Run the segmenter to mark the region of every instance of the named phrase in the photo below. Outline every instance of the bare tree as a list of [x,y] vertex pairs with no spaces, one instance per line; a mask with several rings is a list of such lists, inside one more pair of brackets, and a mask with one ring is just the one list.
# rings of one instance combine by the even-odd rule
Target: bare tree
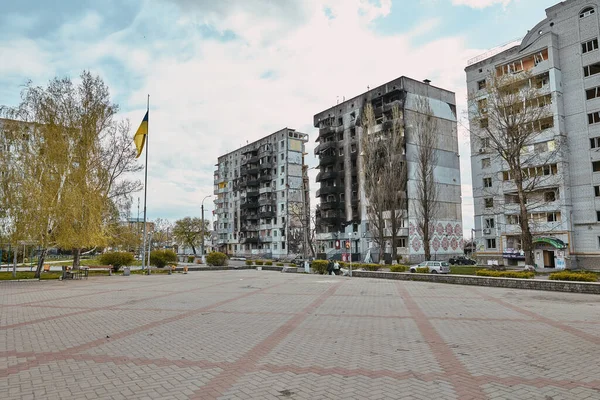
[[[517,74],[492,74],[486,78],[484,87],[469,95],[471,120],[470,125],[471,137],[477,141],[481,151],[489,153],[491,158],[497,158],[504,169],[499,176],[503,181],[512,182],[515,190],[504,194],[508,202],[518,205],[518,213],[513,222],[517,222],[520,228],[521,247],[525,254],[526,265],[533,265],[533,234],[536,230],[536,220],[531,218],[531,211],[549,201],[538,195],[541,187],[546,186],[548,182],[557,172],[557,155],[565,146],[560,136],[545,130],[554,126],[552,111],[549,106],[552,102],[552,97],[548,90],[548,75],[532,76],[528,71]],[[504,200],[501,205],[486,204],[486,207],[507,206]]]
[[412,140],[416,147],[416,169],[415,173],[416,187],[416,195],[415,210],[418,229],[422,235],[424,248],[425,260],[431,260],[431,248],[430,243],[433,236],[433,226],[437,216],[439,195],[434,177],[434,170],[437,163],[437,122],[427,98],[418,96],[415,103],[415,112],[411,121],[412,128],[411,132]]
[[292,242],[296,243],[296,252],[299,252],[300,249],[304,250],[304,244],[305,236],[306,234],[307,248],[309,253],[313,258],[316,257],[315,247],[316,221],[314,211],[308,210],[299,202],[295,202],[288,205],[288,209],[290,224],[288,244],[291,244]]
[[391,240],[392,256],[397,258],[398,231],[405,216],[406,200],[405,194],[407,178],[404,145],[403,117],[399,105],[394,105],[391,112],[385,115],[385,121],[377,121],[372,106],[369,102],[365,108],[362,123],[363,128],[362,145],[362,152],[365,193],[368,201],[367,210],[371,233],[379,247],[379,261],[383,260],[387,240]]

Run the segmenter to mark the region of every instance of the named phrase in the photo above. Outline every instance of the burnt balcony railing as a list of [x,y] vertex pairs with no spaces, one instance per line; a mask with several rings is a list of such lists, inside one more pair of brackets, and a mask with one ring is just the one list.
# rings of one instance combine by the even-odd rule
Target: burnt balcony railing
[[259,226],[255,224],[245,224],[240,227],[240,230],[246,232],[250,232],[259,231]]
[[258,166],[261,170],[264,169],[269,169],[273,168],[273,163],[271,162],[263,162],[263,163],[258,165]]
[[275,199],[273,198],[262,198],[258,200],[260,206],[270,205],[274,205],[275,203]]
[[329,199],[325,199],[321,201],[320,205],[320,209],[324,211],[330,210],[333,209],[342,209],[341,204],[343,204],[344,203],[340,202],[337,196],[334,197]]
[[332,194],[336,194],[340,192],[340,186],[324,186],[317,190],[316,195],[317,198],[323,195]]
[[250,209],[257,208],[259,207],[259,203],[256,201],[246,201],[246,202],[241,204],[240,207],[240,209]]
[[252,187],[259,186],[260,182],[258,178],[249,178],[246,184],[248,187]]
[[246,193],[246,197],[257,197],[259,196],[259,192],[257,188],[251,188],[253,189],[248,189]]
[[332,141],[322,142],[317,146],[315,147],[314,154],[317,155],[322,151],[324,151],[333,148],[337,148],[338,144],[335,140]]
[[324,172],[319,172],[317,175],[316,180],[317,182],[324,181],[329,179],[333,179],[337,178],[339,174],[338,171],[326,171]]
[[259,212],[260,219],[261,218],[271,218],[275,217],[276,214],[275,211],[261,211],[263,212]]
[[273,179],[272,175],[268,174],[266,175],[262,175],[259,177],[259,181],[262,182],[267,182],[272,180]]
[[245,172],[248,175],[256,175],[260,172],[260,168],[257,166],[248,166]]
[[256,244],[260,243],[260,241],[259,237],[245,237],[247,238],[243,238],[239,241],[242,243],[252,244]]
[[335,164],[337,160],[338,156],[336,155],[321,155],[319,159],[319,165],[325,166]]

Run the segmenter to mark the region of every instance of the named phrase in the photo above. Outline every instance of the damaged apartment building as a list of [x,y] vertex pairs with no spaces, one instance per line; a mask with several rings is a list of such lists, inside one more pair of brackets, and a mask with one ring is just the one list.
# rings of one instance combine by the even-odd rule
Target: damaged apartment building
[[303,254],[306,248],[309,202],[309,186],[304,158],[305,145],[309,135],[285,128],[239,149],[219,157],[214,176],[214,187],[216,220],[213,227],[217,234],[216,248],[220,251],[233,256],[254,256],[268,258],[284,259],[292,255]]
[[[489,96],[486,88],[492,76],[524,76],[524,87],[536,86],[541,94],[537,102],[548,111],[546,116],[533,124],[538,133],[534,140],[522,149],[522,154],[535,154],[522,168],[529,182],[536,178],[540,183],[527,196],[528,223],[533,233],[533,260],[537,268],[597,268],[600,257],[600,144],[600,101],[599,0],[569,0],[557,4],[545,10],[546,18],[530,29],[522,40],[494,49],[470,61],[465,69],[469,92],[480,105]],[[477,255],[481,261],[509,265],[523,265],[526,259],[521,245],[520,217],[515,185],[506,163],[491,151],[485,137],[476,135],[482,127],[479,115],[482,107],[475,105],[469,108],[471,131],[471,152]]]
[[[369,205],[364,189],[364,177],[362,162],[362,137],[366,134],[361,124],[366,105],[372,104],[376,120],[376,129],[385,129],[393,119],[392,108],[398,104],[404,141],[401,157],[405,158],[407,168],[406,205],[397,235],[397,255],[391,255],[391,226],[386,223],[384,256],[389,260],[401,256],[404,262],[418,262],[424,260],[423,234],[417,227],[416,202],[418,198],[417,190],[416,169],[418,164],[416,139],[417,131],[414,127],[414,121],[420,114],[417,109],[418,99],[426,99],[437,122],[434,173],[434,181],[439,193],[437,204],[438,212],[431,226],[431,259],[442,260],[463,252],[463,240],[460,175],[458,150],[455,93],[406,77],[400,77],[314,115],[314,126],[319,129],[315,154],[318,158],[319,170],[316,180],[320,187],[316,193],[319,203],[316,209],[317,248],[320,255],[329,258],[345,258],[351,252],[353,261],[369,259],[378,262],[379,246],[374,239],[373,224],[369,223],[367,209]],[[346,242],[351,249],[345,250]]]

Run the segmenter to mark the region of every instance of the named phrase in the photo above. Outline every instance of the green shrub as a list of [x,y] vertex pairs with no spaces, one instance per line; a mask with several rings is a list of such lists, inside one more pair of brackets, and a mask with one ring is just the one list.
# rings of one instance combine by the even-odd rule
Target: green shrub
[[255,263],[255,265],[260,266],[262,266],[264,263],[264,261],[260,260],[256,260]]
[[371,264],[358,264],[360,265],[356,267],[358,268],[362,268],[368,271],[378,271],[381,267],[381,265],[379,264],[369,263]]
[[562,271],[560,272],[552,273],[549,277],[550,280],[575,281],[588,282],[597,282],[597,277],[594,273],[584,272],[582,271],[580,272]]
[[193,263],[195,258],[195,256],[188,256],[187,258],[187,262],[189,263]]
[[297,266],[293,263],[288,263],[288,266],[290,267],[294,267]]
[[273,262],[271,261],[265,261],[264,265],[268,266],[272,266],[273,264]]
[[150,252],[150,264],[159,268],[163,268],[168,264],[177,263],[177,256],[175,252],[171,250],[155,250]]
[[102,254],[99,258],[99,262],[103,265],[112,265],[116,273],[120,267],[134,264],[134,257],[132,253],[126,252],[110,252]]
[[338,262],[340,266],[340,268],[348,269],[349,265],[349,264],[350,263],[341,261],[339,262]]
[[326,274],[327,272],[328,261],[326,260],[314,260],[311,265],[312,268],[315,273],[322,274]]
[[275,264],[278,266],[282,266],[283,268],[284,264],[285,263],[279,263]]
[[228,259],[227,255],[223,253],[219,252],[210,252],[206,257],[206,262],[208,265],[217,266],[223,266],[227,265]]
[[253,261],[251,260],[247,260],[246,259],[245,264],[249,266],[253,265]]
[[405,265],[393,265],[391,266],[390,267],[390,272],[406,272],[408,269],[409,268]]
[[429,273],[429,268],[427,267],[417,267],[416,270],[417,273]]
[[525,279],[529,279],[535,276],[535,272],[519,271],[501,271],[487,270],[484,269],[476,271],[476,276],[497,277],[512,278]]

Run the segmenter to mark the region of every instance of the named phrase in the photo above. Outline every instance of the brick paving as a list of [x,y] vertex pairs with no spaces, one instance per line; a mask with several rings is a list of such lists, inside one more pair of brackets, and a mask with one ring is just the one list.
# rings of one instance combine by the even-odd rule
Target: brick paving
[[0,399],[400,399],[600,399],[600,296],[355,278],[286,274],[264,271],[242,270],[188,273],[171,275],[94,277],[86,281],[0,283]]

